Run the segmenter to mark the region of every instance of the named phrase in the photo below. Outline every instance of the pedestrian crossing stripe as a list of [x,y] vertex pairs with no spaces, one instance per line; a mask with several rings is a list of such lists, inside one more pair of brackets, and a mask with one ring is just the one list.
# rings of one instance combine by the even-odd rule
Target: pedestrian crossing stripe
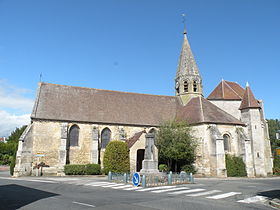
[[181,191],[168,193],[169,194],[174,195],[183,194],[195,192],[205,191],[205,189],[197,188],[198,189],[193,189]]
[[123,186],[125,184],[112,184],[112,183],[108,185],[107,185],[100,186],[106,188],[119,186]]
[[187,187],[175,187],[177,188],[166,189],[160,190],[150,191],[153,193],[159,193],[172,191],[185,190],[190,188]]
[[225,198],[236,195],[241,194],[243,193],[240,192],[228,192],[230,193],[226,193],[213,196],[207,197],[205,198],[214,199],[220,199]]
[[222,191],[219,190],[213,190],[204,192],[192,194],[185,195],[188,196],[194,197],[208,195],[218,193]]
[[121,190],[131,191],[134,190],[142,189],[144,187],[130,187],[132,188],[127,188]]
[[136,191],[142,191],[140,192],[145,191],[149,191],[163,189],[174,188],[177,186],[159,186],[161,187],[156,187],[146,188],[138,190]]
[[122,186],[112,187],[112,189],[117,189],[130,188],[133,186],[131,185],[126,185]]

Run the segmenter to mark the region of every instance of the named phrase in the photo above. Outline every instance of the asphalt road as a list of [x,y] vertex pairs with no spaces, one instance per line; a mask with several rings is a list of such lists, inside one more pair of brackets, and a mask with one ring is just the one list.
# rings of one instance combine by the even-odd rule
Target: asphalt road
[[175,186],[178,188],[187,188],[191,190],[203,189],[206,193],[214,190],[221,193],[226,194],[234,192],[239,193],[225,198],[212,199],[205,196],[190,196],[196,193],[171,194],[175,191],[163,192],[154,193],[150,190],[144,191],[117,189],[113,189],[111,185],[106,184],[106,180],[101,178],[89,177],[35,177],[11,178],[7,177],[7,173],[0,172],[0,209],[24,209],[28,210],[37,209],[94,209],[104,209],[108,210],[112,209],[116,210],[120,209],[124,210],[129,209],[138,210],[147,209],[168,209],[172,210],[181,209],[205,209],[209,210],[213,209],[217,210],[224,209],[232,210],[241,209],[273,209],[262,202],[252,203],[244,203],[236,202],[256,196],[264,196],[269,199],[280,197],[280,178],[256,179],[226,179],[222,180],[216,179],[197,179],[195,184]]

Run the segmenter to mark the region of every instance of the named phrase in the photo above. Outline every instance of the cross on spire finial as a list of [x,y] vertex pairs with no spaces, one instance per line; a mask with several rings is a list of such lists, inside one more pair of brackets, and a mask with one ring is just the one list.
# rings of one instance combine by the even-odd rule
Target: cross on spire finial
[[184,34],[187,34],[186,29],[186,22],[185,24],[186,20],[186,17],[185,19],[186,15],[184,12],[182,15],[182,21],[184,25]]

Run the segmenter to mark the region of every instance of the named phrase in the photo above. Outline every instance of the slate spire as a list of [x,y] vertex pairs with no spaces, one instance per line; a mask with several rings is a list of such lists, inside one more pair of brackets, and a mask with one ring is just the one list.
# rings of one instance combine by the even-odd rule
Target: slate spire
[[201,77],[194,57],[188,40],[187,35],[186,29],[184,29],[183,38],[183,42],[180,55],[176,73],[175,84],[176,94],[177,96],[181,96],[182,102],[185,105],[189,100],[190,99],[195,96],[202,96],[202,79]]

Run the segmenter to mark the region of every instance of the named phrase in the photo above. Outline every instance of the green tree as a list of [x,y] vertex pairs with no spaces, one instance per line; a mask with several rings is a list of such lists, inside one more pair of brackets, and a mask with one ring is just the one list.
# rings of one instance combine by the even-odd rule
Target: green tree
[[273,173],[276,175],[280,175],[280,156],[277,156],[276,152],[276,148],[280,147],[280,139],[276,139],[276,132],[280,130],[280,121],[277,119],[269,119],[267,120],[268,124],[269,134],[271,145],[272,153],[274,158],[273,169]]
[[104,165],[104,169],[103,169],[106,175],[109,171],[113,172],[122,173],[129,172],[130,168],[129,154],[129,150],[128,146],[126,142],[118,141],[111,141],[106,147],[106,149],[104,155],[103,163]]
[[196,141],[192,134],[191,129],[186,122],[169,121],[162,124],[159,129],[156,136],[156,145],[159,151],[159,162],[167,164],[169,168],[173,168],[176,172],[180,170],[181,167],[188,168],[192,168],[194,161],[195,163],[196,156],[195,152],[197,145]]
[[7,139],[7,143],[0,143],[0,164],[9,164],[10,166],[10,172],[12,176],[13,174],[13,170],[15,165],[17,148],[18,146],[18,142],[20,137],[26,128],[28,126],[23,126],[20,128],[16,128]]
[[268,119],[267,121],[268,123],[269,135],[271,143],[272,149],[272,150],[275,154],[275,149],[278,147],[280,147],[280,140],[277,140],[276,137],[276,133],[279,129],[280,131],[280,121],[277,119]]

